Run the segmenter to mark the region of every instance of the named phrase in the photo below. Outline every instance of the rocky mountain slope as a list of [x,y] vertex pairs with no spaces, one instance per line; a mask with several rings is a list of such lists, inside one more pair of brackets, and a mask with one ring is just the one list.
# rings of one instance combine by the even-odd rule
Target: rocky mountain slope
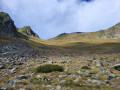
[[119,39],[120,37],[120,23],[117,24],[105,30],[102,30],[98,31],[98,34],[99,38],[106,39],[108,38],[113,39]]

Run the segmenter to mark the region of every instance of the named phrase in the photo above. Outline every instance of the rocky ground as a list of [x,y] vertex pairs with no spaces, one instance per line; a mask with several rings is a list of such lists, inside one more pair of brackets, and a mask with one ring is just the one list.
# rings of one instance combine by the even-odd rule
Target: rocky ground
[[[83,89],[91,90],[95,89],[96,90],[106,90],[110,89],[111,90],[116,89],[114,90],[120,89],[120,69],[119,58],[120,60],[119,54],[114,55],[102,54],[93,54],[83,55],[78,53],[74,54],[70,53],[63,52],[61,51],[62,54],[56,52],[56,50],[51,50],[51,54],[44,51],[40,56],[39,52],[41,52],[34,49],[33,49],[28,45],[26,43],[20,42],[10,42],[12,43],[5,44],[0,46],[1,54],[0,54],[2,58],[0,60],[1,65],[0,66],[0,74],[2,78],[0,78],[0,82],[1,90],[7,90],[5,89],[12,90],[44,90],[42,89],[49,90],[85,90]],[[60,72],[42,73],[35,73],[35,71],[34,71],[37,67],[41,65],[45,65],[46,64],[56,64],[64,67],[64,72]]]
[[[9,75],[7,71],[10,71],[7,69],[12,69],[13,73],[14,71],[17,67],[13,67],[16,66],[23,65],[25,61],[26,63],[28,59],[37,57],[39,53],[39,51],[32,48],[27,44],[22,42],[23,41],[12,41],[14,42],[5,43],[7,44],[0,45],[0,73],[1,71],[0,76],[4,76]],[[1,72],[3,68],[4,69],[6,70],[3,72]]]

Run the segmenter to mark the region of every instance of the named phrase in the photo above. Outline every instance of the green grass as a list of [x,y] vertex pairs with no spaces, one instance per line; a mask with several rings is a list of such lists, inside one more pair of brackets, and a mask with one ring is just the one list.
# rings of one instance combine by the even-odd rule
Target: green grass
[[58,35],[56,38],[56,40],[58,40],[66,38],[68,35],[67,33],[65,33]]

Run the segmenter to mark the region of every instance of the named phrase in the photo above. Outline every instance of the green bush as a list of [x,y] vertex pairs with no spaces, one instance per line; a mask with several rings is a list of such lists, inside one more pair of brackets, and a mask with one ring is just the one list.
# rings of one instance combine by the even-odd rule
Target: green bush
[[59,71],[60,72],[64,71],[63,67],[58,65],[52,65],[48,64],[46,65],[37,67],[35,71],[37,73],[47,73],[55,71]]
[[81,69],[91,69],[87,66],[82,66]]

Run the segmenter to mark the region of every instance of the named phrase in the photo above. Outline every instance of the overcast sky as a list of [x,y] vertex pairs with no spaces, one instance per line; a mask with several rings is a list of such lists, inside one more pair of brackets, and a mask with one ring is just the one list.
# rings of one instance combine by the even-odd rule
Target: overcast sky
[[0,11],[5,12],[7,12],[11,17],[15,23],[16,27],[31,26],[31,27],[35,33],[36,32],[40,37],[40,38],[45,39],[51,38],[56,36],[59,34],[63,33],[80,32],[89,32],[96,31],[110,27],[119,22],[120,22],[120,0],[94,0],[90,2],[84,2],[87,1],[91,1],[89,0],[0,0]]

